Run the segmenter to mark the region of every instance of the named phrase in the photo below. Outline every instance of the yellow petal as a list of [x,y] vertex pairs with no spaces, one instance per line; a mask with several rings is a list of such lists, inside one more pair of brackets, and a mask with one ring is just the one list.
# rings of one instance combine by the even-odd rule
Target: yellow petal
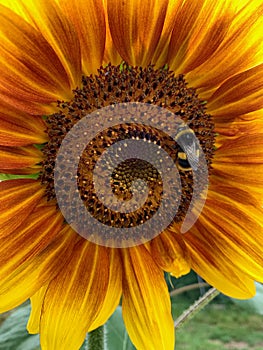
[[45,296],[42,313],[40,329],[40,334],[41,348],[44,350],[52,350],[63,349],[78,350],[84,341],[87,331],[99,313],[104,301],[107,292],[109,277],[109,260],[107,248],[90,243],[83,239],[75,246],[71,261],[61,271],[57,277],[50,283]]
[[40,321],[43,303],[46,292],[48,285],[46,285],[42,287],[30,298],[31,304],[31,311],[29,319],[27,324],[27,328],[28,332],[32,334],[36,334],[39,333]]
[[24,111],[34,114],[44,114],[46,110],[45,105],[55,102],[59,99],[70,97],[71,93],[67,75],[58,57],[49,44],[38,31],[20,17],[10,10],[0,5],[0,84],[1,100]]
[[21,0],[0,0],[0,4],[5,6],[12,10],[14,12],[26,20],[29,21],[29,20],[23,8],[23,6],[20,1]]
[[162,233],[151,242],[151,253],[156,264],[157,264],[165,271],[172,273],[174,276],[179,277],[190,272],[191,267],[189,254],[182,237],[181,233],[176,233],[171,230],[167,229]]
[[23,146],[31,144],[43,143],[47,141],[47,136],[45,132],[45,125],[43,121],[40,117],[33,117],[29,115],[23,113],[11,107],[4,104],[0,100],[0,145],[7,146]]
[[122,58],[131,65],[147,66],[151,62],[153,54],[158,44],[163,27],[168,4],[168,0],[157,1],[159,0],[125,0],[121,1],[115,0],[107,0],[107,6],[109,26],[114,44]]
[[0,200],[1,204],[0,209],[0,236],[4,237],[10,234],[25,221],[32,211],[40,199],[44,194],[43,189],[38,181],[21,179],[19,180],[11,180],[0,182]]
[[[195,271],[211,285],[218,289],[221,292],[226,295],[239,299],[247,299],[253,297],[255,294],[255,288],[254,281],[245,274],[236,269],[234,265],[230,266],[224,260],[224,256],[218,255],[218,251],[214,251],[214,247],[210,244],[198,239],[198,235],[194,236],[192,228],[191,230],[191,235],[186,232],[187,237],[186,242],[191,255],[192,267],[194,271]],[[200,231],[199,237],[202,233]]]
[[71,229],[69,230],[67,225],[64,230],[62,230],[60,235],[55,238],[50,245],[45,248],[42,252],[26,263],[22,264],[13,274],[1,282],[0,295],[1,293],[0,312],[5,312],[17,306],[32,296],[44,285],[45,285],[56,276],[66,263],[67,264],[72,253],[77,237],[73,234]]
[[59,3],[65,14],[71,21],[74,25],[76,31],[80,40],[82,61],[82,71],[86,74],[97,73],[97,70],[102,64],[105,45],[106,30],[104,9],[102,0],[90,0],[87,7],[87,0],[74,0],[70,1],[66,0],[60,0]]
[[136,348],[143,350],[153,349],[164,350],[174,350],[174,328],[171,313],[171,307],[169,293],[161,269],[157,266],[149,253],[143,245],[129,249],[123,250],[124,277],[123,286],[123,300],[122,304],[124,321],[130,337]]
[[122,291],[122,266],[120,257],[118,249],[109,249],[110,258],[110,262],[109,260],[110,268],[109,282],[107,292],[105,296],[104,302],[100,311],[96,318],[92,323],[88,331],[90,332],[95,329],[104,324],[115,310],[119,303]]
[[[184,237],[186,241],[191,247],[191,252],[194,256],[193,268],[197,270],[206,280],[224,293],[230,296],[240,298],[246,298],[251,297],[254,290],[252,280],[263,281],[263,275],[262,241],[263,231],[263,210],[257,207],[257,201],[245,191],[240,190],[234,187],[232,189],[220,183],[218,186],[211,184],[205,207],[194,227]],[[216,277],[216,270],[218,270],[218,277]]]

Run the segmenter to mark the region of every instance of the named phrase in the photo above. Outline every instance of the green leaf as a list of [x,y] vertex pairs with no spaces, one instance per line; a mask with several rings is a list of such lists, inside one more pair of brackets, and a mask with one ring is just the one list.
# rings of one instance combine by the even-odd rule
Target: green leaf
[[0,181],[2,181],[14,179],[18,179],[22,178],[27,179],[37,179],[39,176],[38,172],[37,174],[22,175],[6,174],[0,174]]
[[41,144],[34,144],[34,148],[35,147],[40,150],[42,150],[47,144],[48,143],[45,143]]
[[40,348],[38,335],[29,335],[26,329],[26,327],[30,312],[30,303],[25,303],[18,308],[9,313],[9,314],[2,323],[0,327],[0,350],[39,350]]
[[106,331],[108,350],[135,350],[135,348],[131,342],[127,333],[122,317],[122,310],[120,306],[119,306],[111,317],[108,321],[106,325]]
[[28,338],[19,345],[16,349],[17,350],[41,350],[39,339],[39,335],[28,335]]
[[237,304],[244,309],[251,311],[252,311],[261,315],[263,315],[263,285],[259,283],[256,282],[256,294],[253,298],[246,300],[231,299],[233,302]]

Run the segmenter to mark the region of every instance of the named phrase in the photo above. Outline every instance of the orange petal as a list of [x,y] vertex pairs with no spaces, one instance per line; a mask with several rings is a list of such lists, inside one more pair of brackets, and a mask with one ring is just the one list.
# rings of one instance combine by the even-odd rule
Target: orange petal
[[119,65],[122,61],[122,59],[117,50],[113,42],[112,37],[110,30],[108,21],[107,8],[107,0],[104,0],[103,2],[104,6],[104,10],[106,14],[105,18],[106,28],[106,38],[105,49],[103,59],[103,63],[107,65],[107,64],[111,63],[113,65]]
[[12,11],[0,5],[0,72],[0,85],[1,99],[21,110],[34,114],[45,114],[45,105],[54,102],[59,99],[70,97],[71,93],[68,80],[67,75],[62,65],[57,56],[51,47],[39,32]]
[[63,66],[67,74],[70,85],[70,90],[80,86],[81,80],[81,56],[79,40],[78,36],[71,22],[63,13],[57,2],[53,0],[38,0],[40,1],[28,0],[26,1],[20,0],[18,2],[26,15],[37,29],[38,29],[49,44],[52,47]]
[[149,253],[144,246],[140,246],[123,250],[124,277],[123,286],[123,300],[122,304],[123,310],[123,317],[130,337],[136,348],[143,350],[153,349],[170,350],[174,350],[174,331],[169,293],[161,269],[157,266]]
[[[38,173],[39,173],[41,169],[40,165],[32,165],[34,166],[18,169],[0,169],[0,173],[4,174],[3,175],[7,174],[8,175],[20,175],[18,176],[27,175],[34,175],[31,177],[35,179],[38,177]],[[8,176],[7,179],[9,179]]]
[[172,33],[169,47],[168,60],[169,68],[175,70],[179,67],[185,58],[187,51],[187,47],[190,39],[190,35],[194,29],[197,21],[198,16],[200,13],[204,4],[205,0],[198,1],[188,1],[181,3],[179,7],[176,11],[174,15],[174,25]]
[[62,217],[57,210],[55,205],[53,206],[45,206],[37,207],[32,211],[30,215],[16,230],[12,232],[12,235],[5,236],[0,239],[0,244],[2,251],[0,259],[0,265],[1,269],[0,276],[0,280],[3,281],[23,264],[30,260],[46,248],[57,235],[61,228],[63,221]]
[[47,135],[45,132],[46,127],[44,121],[39,117],[33,117],[27,114],[25,114],[13,108],[5,106],[1,100],[0,103],[0,145],[7,146],[23,146],[31,144],[39,144],[43,143],[47,141]]
[[[240,164],[262,164],[263,154],[263,130],[258,130],[258,132],[253,133],[249,134],[249,132],[246,134],[230,139],[221,146],[216,150],[215,163],[217,164],[227,163],[231,163],[235,165]],[[254,174],[247,174],[248,180]]]
[[150,63],[160,38],[166,14],[168,4],[167,0],[160,1],[156,0],[125,0],[121,1],[113,0],[107,0],[108,18],[110,28],[113,42],[119,53],[123,59],[132,65],[146,66]]
[[110,269],[109,282],[106,295],[105,296],[104,302],[100,311],[96,318],[92,323],[88,331],[91,331],[106,323],[108,319],[115,310],[119,303],[122,291],[122,266],[120,257],[118,249],[109,249],[110,258],[109,265]]
[[257,130],[253,131],[249,135],[249,130],[244,131],[243,135],[239,137],[228,138],[228,141],[223,143],[216,151],[213,161],[213,171],[211,177],[213,179],[218,183],[223,183],[228,186],[231,186],[246,190],[251,195],[263,204],[263,147],[262,142],[263,138],[263,134]]
[[263,164],[259,164],[255,166],[255,164],[242,164],[233,166],[233,163],[225,163],[221,165],[217,164],[213,174],[213,178],[219,183],[224,183],[229,186],[233,188],[237,187],[237,188],[246,190],[253,198],[257,198],[257,200],[263,204]]
[[108,287],[109,275],[109,260],[107,248],[93,244],[83,239],[75,246],[71,261],[64,267],[56,278],[50,283],[45,296],[41,319],[40,334],[41,348],[44,350],[50,350],[65,349],[78,350],[84,341],[87,331],[99,313],[102,306],[103,306]]
[[172,230],[167,229],[157,237],[151,242],[151,253],[156,264],[157,264],[165,271],[172,273],[174,276],[179,277],[190,272],[191,265],[190,262],[190,258],[188,252],[181,234],[172,231]]
[[216,144],[220,145],[226,141],[228,141],[229,137],[238,136],[249,134],[255,134],[262,130],[263,130],[263,109],[250,112],[251,113],[243,114],[238,116],[234,116],[226,114],[217,116],[212,116],[215,124],[215,132],[218,133],[216,140]]
[[[40,163],[43,158],[43,153],[34,146],[16,147],[10,147],[0,146],[0,172],[7,173],[19,174],[19,173],[23,174],[30,173],[28,174],[34,173],[40,170],[36,168],[34,172],[34,168],[30,169],[32,166],[33,168],[35,164]],[[29,169],[25,169],[23,172],[24,167]]]
[[169,45],[172,33],[174,27],[175,19],[180,8],[182,6],[183,0],[171,0],[173,1],[169,1],[166,13],[165,21],[164,22],[162,32],[160,37],[156,48],[154,53],[153,54],[151,61],[155,66],[156,67],[162,67],[167,64],[167,61]]
[[169,48],[168,63],[170,68],[179,73],[186,73],[199,66],[207,60],[221,44],[231,23],[231,19],[229,8],[229,1],[220,1],[215,4],[214,2],[201,0],[203,1],[190,1],[184,2],[174,15],[175,18],[174,25]]
[[18,180],[11,180],[0,182],[0,200],[1,204],[0,209],[0,227],[1,237],[4,237],[10,234],[25,221],[32,211],[40,199],[44,195],[43,188],[38,181],[32,180],[20,179]]
[[221,44],[209,58],[200,66],[190,72],[186,75],[187,81],[193,86],[201,89],[197,90],[204,99],[209,98],[208,90],[218,86],[220,84],[225,80],[232,76],[262,63],[262,52],[263,48],[262,43],[262,25],[261,20],[263,13],[263,3],[260,4],[256,1],[251,1],[240,11],[236,12],[232,22],[230,28]]
[[[239,183],[231,178],[231,174],[229,175],[229,179],[223,176],[213,175],[210,178],[210,184],[211,191],[221,193],[225,195],[230,199],[244,205],[256,207],[260,207],[260,199],[263,203],[263,180],[260,180],[258,188],[255,185],[255,193],[254,190],[254,184],[252,183],[247,184],[247,186],[243,185],[243,183]],[[235,188],[235,191],[232,190]],[[260,191],[259,189],[260,186]]]
[[[17,306],[33,295],[43,286],[53,279],[68,262],[71,255],[78,236],[74,234],[68,225],[67,225],[55,239],[39,254],[30,260],[23,264],[15,271],[3,281],[1,281],[0,290],[1,297],[0,308],[0,312],[4,312]],[[22,246],[20,250],[24,250]]]
[[263,106],[263,98],[262,94],[263,86],[263,64],[262,64],[234,76],[229,79],[216,90],[209,100],[207,107],[213,116],[231,115],[232,117],[252,112],[253,111],[261,109]]
[[73,23],[79,38],[81,47],[82,65],[82,69],[85,74],[97,73],[97,69],[102,65],[105,43],[106,32],[104,8],[102,0],[90,0],[87,7],[87,0],[74,0],[70,1],[66,0],[60,0],[59,3],[64,13],[71,21]]
[[[204,239],[208,239],[212,242],[214,249],[219,251],[227,262],[228,258],[240,271],[247,274],[249,278],[262,282],[263,280],[263,250],[262,246],[263,226],[263,210],[258,204],[257,208],[249,198],[249,194],[247,200],[241,200],[243,192],[235,189],[236,195],[234,199],[228,197],[229,189],[227,188],[218,193],[211,190],[209,198],[207,200],[207,205],[200,219],[200,226],[202,225],[206,228],[203,233]],[[213,208],[220,208],[220,210],[216,210]],[[210,238],[206,237],[210,234]]]

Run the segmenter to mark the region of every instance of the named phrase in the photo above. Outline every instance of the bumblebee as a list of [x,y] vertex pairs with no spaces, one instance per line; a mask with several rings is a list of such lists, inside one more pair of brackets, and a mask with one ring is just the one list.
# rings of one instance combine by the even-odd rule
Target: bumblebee
[[179,127],[175,139],[179,147],[176,164],[179,170],[186,171],[197,170],[199,161],[200,150],[199,149],[198,141],[193,130],[186,125],[185,126]]

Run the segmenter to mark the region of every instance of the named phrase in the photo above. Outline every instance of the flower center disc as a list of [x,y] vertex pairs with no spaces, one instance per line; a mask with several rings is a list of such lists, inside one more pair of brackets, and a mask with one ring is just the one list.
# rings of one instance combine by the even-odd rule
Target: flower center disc
[[[59,101],[60,111],[46,118],[49,141],[43,150],[44,158],[42,166],[41,181],[46,187],[47,199],[56,199],[63,214],[70,225],[84,237],[102,245],[118,247],[130,246],[144,243],[161,232],[173,222],[181,222],[185,217],[193,199],[200,198],[207,181],[206,171],[210,168],[213,154],[214,137],[212,117],[205,112],[205,105],[198,97],[195,90],[187,87],[183,76],[175,77],[172,72],[165,68],[155,70],[153,66],[143,68],[125,65],[108,66],[99,70],[96,76],[83,77],[83,87],[75,90],[73,99],[69,102]],[[156,231],[153,235],[148,233],[154,224]],[[90,221],[91,216],[94,219],[90,227],[86,220]],[[198,182],[199,192],[193,187]]]

